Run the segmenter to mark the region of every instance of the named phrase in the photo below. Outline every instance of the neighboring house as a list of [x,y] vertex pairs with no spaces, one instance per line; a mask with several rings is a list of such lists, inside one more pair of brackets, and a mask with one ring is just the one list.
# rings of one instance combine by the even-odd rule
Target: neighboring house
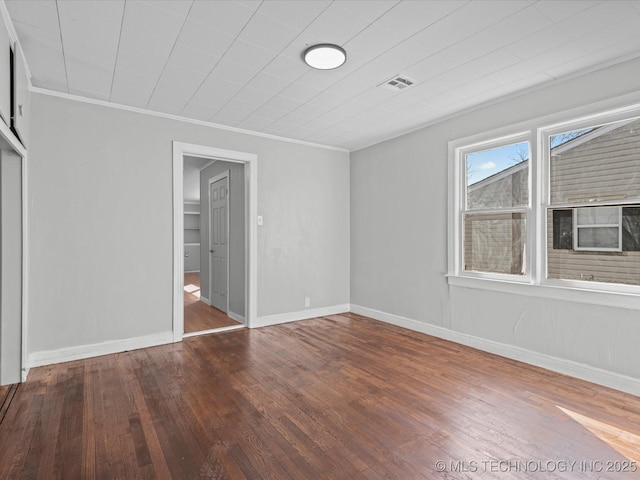
[[[551,148],[550,181],[550,207],[547,211],[547,278],[579,280],[639,285],[640,281],[640,206],[628,203],[640,197],[640,119],[596,127]],[[503,212],[472,216],[473,226],[465,224],[465,250],[474,254],[465,256],[466,269],[471,270],[518,274],[525,273],[523,263],[525,220],[521,214],[513,214],[510,222]],[[467,193],[468,202],[477,209],[526,205],[528,201],[528,162],[526,160],[469,186]],[[597,201],[599,206],[588,206]]]
[[[551,152],[550,187],[550,205],[567,208],[548,209],[547,217],[547,232],[548,278],[558,278],[639,285],[640,281],[640,206],[627,204],[631,200],[640,198],[640,119],[602,126],[553,148]],[[593,202],[606,202],[609,206],[572,208],[573,204],[583,205]]]
[[[518,213],[513,213],[506,218],[504,213],[491,212],[484,214],[475,214],[465,222],[465,270],[488,271],[509,274],[524,274],[524,235],[526,231],[525,219]],[[525,160],[469,186],[467,190],[467,201],[475,209],[482,209],[523,205],[528,204],[528,161]]]

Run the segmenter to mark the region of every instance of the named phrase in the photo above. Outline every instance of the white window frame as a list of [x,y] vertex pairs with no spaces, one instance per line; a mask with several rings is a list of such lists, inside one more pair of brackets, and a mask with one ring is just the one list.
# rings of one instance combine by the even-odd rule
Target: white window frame
[[[449,158],[448,181],[449,188],[448,203],[448,269],[446,277],[449,285],[543,298],[640,310],[640,286],[578,280],[556,279],[547,278],[547,223],[546,213],[548,209],[602,206],[612,206],[610,202],[595,202],[586,204],[550,205],[550,159],[548,153],[550,137],[558,133],[605,124],[640,116],[640,95],[636,94],[607,102],[601,102],[599,109],[592,106],[579,107],[573,111],[531,120],[513,126],[450,141],[448,147]],[[464,154],[474,150],[481,150],[528,140],[530,144],[529,177],[529,204],[526,219],[526,266],[525,275],[511,275],[464,271],[463,213],[466,199],[466,172],[464,168]],[[629,199],[616,205],[640,204],[640,199]]]
[[[573,238],[574,244],[573,246],[575,251],[609,252],[622,252],[622,207],[618,205],[610,205],[612,206],[596,207],[578,207],[573,209]],[[616,228],[618,232],[618,244],[615,248],[601,247],[581,247],[579,244],[579,230],[597,229],[599,228]],[[591,224],[580,224],[578,221],[579,218],[578,211],[584,209],[591,209],[594,208],[617,208],[617,224],[611,224],[597,223]]]
[[[533,145],[530,140],[530,131],[519,131],[486,140],[477,142],[463,140],[450,144],[450,150],[454,158],[453,170],[449,174],[454,176],[453,184],[455,219],[452,235],[456,251],[454,258],[450,258],[450,273],[453,269],[457,275],[472,278],[489,279],[525,283],[531,283],[531,248],[527,248],[532,239],[530,234],[529,225],[532,220],[531,213],[531,159],[529,160],[528,177],[529,200],[527,205],[514,207],[485,209],[467,209],[466,154],[525,142],[529,143],[530,157],[533,157]],[[464,269],[464,218],[465,214],[475,215],[485,213],[522,213],[525,217],[526,228],[525,249],[524,255],[525,271],[524,275],[469,271]]]

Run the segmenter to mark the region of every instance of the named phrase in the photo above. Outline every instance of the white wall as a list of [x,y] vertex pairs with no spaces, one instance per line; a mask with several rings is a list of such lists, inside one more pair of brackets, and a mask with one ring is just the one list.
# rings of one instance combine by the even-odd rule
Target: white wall
[[21,381],[22,351],[21,347],[22,331],[22,182],[22,160],[20,156],[4,149],[0,154],[0,283],[1,287],[0,296],[0,385],[16,383]]
[[635,60],[493,104],[398,138],[351,153],[351,302],[355,309],[398,323],[403,323],[419,330],[439,332],[442,336],[459,339],[471,336],[486,340],[485,347],[496,342],[519,354],[540,358],[554,357],[567,365],[581,364],[577,370],[595,372],[603,369],[615,385],[619,375],[640,379],[640,364],[637,360],[637,347],[640,336],[640,311],[513,295],[448,286],[445,276],[447,265],[447,149],[449,141],[624,95],[633,95],[638,89],[637,80],[640,76],[640,60]]
[[29,196],[28,217],[30,232],[28,247],[29,331],[30,356],[37,365],[58,360],[68,353],[79,352],[88,357],[99,344],[166,333],[172,329],[172,140],[258,154],[258,213],[264,216],[265,225],[258,230],[258,317],[303,311],[304,295],[312,296],[313,306],[326,307],[349,303],[349,153],[275,140],[34,93],[31,108],[32,117],[28,185]]

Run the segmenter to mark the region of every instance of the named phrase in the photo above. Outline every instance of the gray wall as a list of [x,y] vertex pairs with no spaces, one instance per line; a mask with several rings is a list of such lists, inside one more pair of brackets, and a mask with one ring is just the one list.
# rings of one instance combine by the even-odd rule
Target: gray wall
[[31,106],[31,137],[29,163],[29,267],[28,272],[30,353],[132,338],[170,331],[172,327],[172,140],[258,154],[258,209],[266,224],[258,230],[258,316],[303,311],[305,293],[311,296],[316,307],[339,305],[349,302],[349,153],[295,144],[34,93]]
[[640,364],[637,360],[637,344],[640,337],[640,312],[631,310],[454,287],[449,287],[445,277],[447,266],[447,187],[448,141],[548,115],[637,91],[640,72],[639,59],[505,100],[395,139],[351,153],[351,304],[360,306],[568,360],[636,378],[640,377]]
[[22,159],[14,153],[6,151],[0,151],[0,283],[1,287],[0,302],[0,385],[15,383],[21,380],[22,323]]
[[209,230],[210,218],[208,201],[209,195],[209,179],[225,171],[229,170],[229,247],[228,251],[229,259],[229,282],[228,287],[229,311],[245,318],[245,184],[244,164],[229,162],[217,161],[200,172],[200,217],[201,221],[200,236],[200,253],[201,265],[200,269],[201,295],[209,298]]

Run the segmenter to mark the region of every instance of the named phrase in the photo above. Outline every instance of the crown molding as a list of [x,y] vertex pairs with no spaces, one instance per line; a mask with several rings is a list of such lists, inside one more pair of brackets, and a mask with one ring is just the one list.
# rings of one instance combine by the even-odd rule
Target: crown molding
[[[479,104],[470,106],[427,121],[419,125],[408,127],[404,130],[382,137],[373,141],[360,144],[349,149],[351,153],[369,148],[397,138],[405,136],[436,125],[442,124],[453,119],[467,115],[480,110],[542,90],[603,70],[636,59],[640,57],[639,52],[635,52],[589,67],[585,68],[569,74],[558,77],[549,77],[549,80],[483,102]],[[597,99],[592,103],[600,103]]]
[[164,113],[137,107],[128,106],[104,100],[92,99],[87,97],[30,86],[30,92],[55,97],[77,102],[96,105],[151,116],[222,130],[273,140],[301,145],[346,153],[350,153],[350,150],[344,148],[310,142],[259,132],[189,118],[177,115]]
[[0,15],[5,24],[6,27],[12,42],[19,45],[21,54],[23,59],[26,71],[29,90],[33,89],[32,80],[32,75],[21,44],[18,37],[16,30],[7,8],[5,0],[0,0]]

